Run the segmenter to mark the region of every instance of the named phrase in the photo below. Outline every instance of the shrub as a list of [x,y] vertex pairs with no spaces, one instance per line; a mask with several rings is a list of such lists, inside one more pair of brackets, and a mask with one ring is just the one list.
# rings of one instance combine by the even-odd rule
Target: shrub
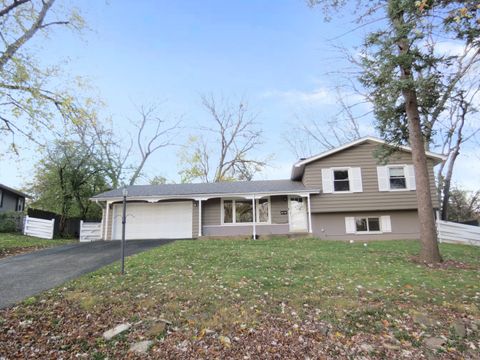
[[5,232],[12,232],[21,231],[22,229],[24,214],[21,212],[15,212],[11,211],[13,212],[6,212],[0,213],[0,233]]

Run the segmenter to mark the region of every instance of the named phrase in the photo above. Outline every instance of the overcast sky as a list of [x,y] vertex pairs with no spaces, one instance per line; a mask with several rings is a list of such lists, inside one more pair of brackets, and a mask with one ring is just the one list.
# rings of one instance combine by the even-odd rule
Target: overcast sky
[[[235,101],[243,97],[257,115],[258,126],[264,130],[264,143],[258,153],[274,155],[271,167],[256,177],[260,179],[289,178],[291,164],[297,159],[286,144],[285,137],[292,135],[290,130],[297,119],[328,121],[339,108],[335,98],[335,87],[341,83],[342,72],[349,65],[334,46],[341,45],[354,52],[354,46],[360,44],[366,30],[348,31],[356,27],[347,8],[333,22],[324,23],[322,11],[310,9],[303,0],[245,0],[127,1],[75,0],[90,29],[81,36],[63,31],[54,31],[49,38],[33,44],[45,64],[59,64],[68,61],[64,68],[71,78],[78,76],[85,78],[90,85],[89,95],[96,94],[104,100],[106,105],[102,116],[111,116],[119,131],[127,129],[128,118],[135,118],[135,105],[162,102],[165,117],[183,116],[186,127],[177,141],[184,142],[197,126],[207,124],[208,117],[201,105],[200,94],[212,93]],[[30,145],[30,150],[24,149],[18,158],[13,157],[1,159],[0,182],[20,189],[33,175],[34,165],[41,155]],[[470,189],[479,188],[480,171],[478,149],[471,147],[460,154],[456,182]],[[169,148],[155,155],[145,168],[147,177],[161,175],[178,182],[177,148]],[[365,118],[361,128],[365,135],[375,135],[371,118]]]

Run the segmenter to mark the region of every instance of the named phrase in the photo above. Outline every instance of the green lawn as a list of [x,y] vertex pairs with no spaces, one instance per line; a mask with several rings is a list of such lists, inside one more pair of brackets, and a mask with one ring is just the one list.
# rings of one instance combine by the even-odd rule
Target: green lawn
[[68,239],[56,239],[52,240],[44,239],[37,238],[15,233],[0,233],[0,257],[22,253],[32,251],[37,249],[61,245],[73,242],[76,240]]
[[[418,242],[406,241],[371,242],[367,245],[306,239],[302,240],[274,239],[261,241],[221,240],[179,241],[126,259],[126,276],[118,276],[119,264],[113,264],[34,299],[29,299],[20,307],[0,313],[0,326],[16,328],[14,336],[0,330],[0,340],[12,351],[36,337],[35,346],[45,352],[63,345],[66,353],[84,352],[97,358],[123,356],[132,342],[148,339],[153,340],[150,356],[195,358],[259,356],[269,357],[280,353],[285,358],[311,356],[354,357],[360,355],[378,358],[402,356],[416,358],[435,351],[435,356],[449,358],[477,356],[479,347],[480,305],[480,248],[460,245],[440,245],[446,264],[438,269],[413,263],[411,259],[419,250]],[[110,341],[101,339],[102,331],[123,322],[134,324],[129,331]],[[444,338],[444,344],[439,350],[429,350],[424,343],[429,337]],[[41,332],[29,332],[17,324],[27,319],[41,328]],[[38,340],[42,332],[60,335],[61,340],[46,342]],[[455,330],[460,320],[465,328],[465,335]],[[160,318],[171,322],[166,328]]]

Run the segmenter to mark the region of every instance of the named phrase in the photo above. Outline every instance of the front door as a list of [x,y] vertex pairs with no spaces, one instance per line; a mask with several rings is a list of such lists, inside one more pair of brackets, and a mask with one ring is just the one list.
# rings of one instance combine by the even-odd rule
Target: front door
[[308,226],[307,211],[306,198],[295,196],[290,196],[289,201],[289,226],[290,232],[308,232]]

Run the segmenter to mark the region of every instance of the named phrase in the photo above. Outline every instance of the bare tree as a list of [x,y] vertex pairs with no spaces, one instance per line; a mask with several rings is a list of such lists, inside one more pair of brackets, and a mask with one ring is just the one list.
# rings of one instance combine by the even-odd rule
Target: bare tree
[[[289,145],[294,154],[299,158],[307,157],[324,150],[331,149],[343,144],[357,139],[361,137],[360,120],[370,112],[357,113],[356,108],[365,104],[361,101],[353,104],[348,103],[338,88],[337,90],[337,100],[340,108],[336,114],[330,119],[309,119],[299,115],[295,116],[296,120],[288,133],[284,135],[284,138]],[[320,115],[314,114],[318,117]]]
[[159,115],[161,105],[154,104],[150,105],[142,105],[138,107],[138,118],[130,121],[135,130],[134,140],[131,136],[122,136],[115,131],[111,120],[101,121],[97,118],[88,114],[75,124],[75,135],[79,136],[83,144],[87,146],[94,146],[96,150],[93,154],[101,165],[113,188],[118,188],[123,182],[133,186],[140,177],[148,160],[156,152],[163,148],[173,145],[182,121],[181,119],[173,120],[165,119]]
[[261,137],[262,131],[257,128],[255,121],[257,116],[250,111],[246,102],[242,100],[236,106],[223,100],[219,104],[212,94],[208,96],[202,96],[202,104],[211,118],[213,125],[200,127],[200,136],[192,136],[187,144],[180,153],[180,162],[184,168],[180,171],[183,183],[198,180],[205,182],[214,182],[234,180],[251,180],[255,173],[266,167],[269,157],[258,159],[251,154],[262,144]]
[[129,184],[134,185],[141,173],[149,157],[154,153],[160,149],[173,145],[175,136],[180,127],[181,120],[178,120],[172,124],[171,124],[166,120],[157,115],[158,107],[157,105],[146,106],[142,105],[138,110],[140,118],[139,123],[134,123],[137,129],[136,141],[137,147],[141,157],[133,166],[133,173],[130,178]]
[[448,214],[450,202],[450,192],[455,162],[460,153],[462,145],[476,136],[480,131],[480,127],[467,124],[468,117],[472,114],[477,113],[477,109],[473,106],[474,100],[479,92],[480,86],[469,92],[462,90],[452,99],[450,99],[451,104],[450,109],[450,115],[447,122],[444,124],[444,128],[440,130],[440,135],[443,139],[442,153],[447,155],[447,159],[439,167],[437,173],[438,183],[438,195],[442,203],[441,219],[446,220],[449,218]]

